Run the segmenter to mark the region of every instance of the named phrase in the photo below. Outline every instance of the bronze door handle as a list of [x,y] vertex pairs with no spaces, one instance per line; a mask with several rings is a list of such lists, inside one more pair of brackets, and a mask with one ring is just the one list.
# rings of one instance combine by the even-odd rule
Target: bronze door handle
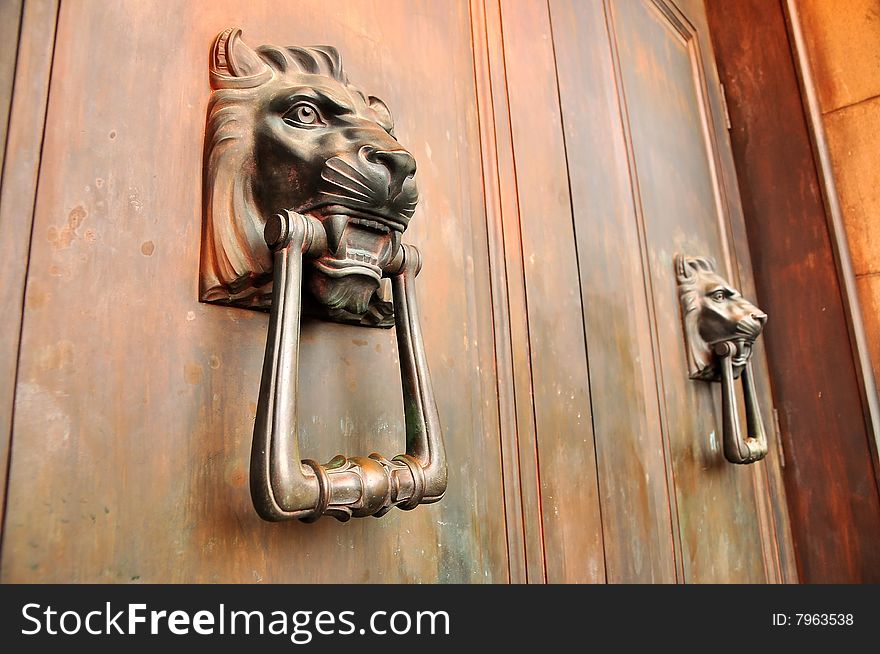
[[747,362],[740,374],[743,389],[746,417],[746,436],[742,435],[734,381],[734,367],[731,359],[736,353],[736,346],[730,342],[724,342],[715,347],[715,352],[719,359],[721,371],[722,399],[723,450],[726,459],[732,463],[741,464],[753,463],[764,458],[768,451],[768,447],[753,377],[751,360]]
[[326,514],[345,522],[352,517],[381,516],[395,506],[407,510],[442,499],[448,482],[444,446],[421,334],[414,283],[422,262],[417,248],[404,244],[384,272],[391,278],[406,422],[406,452],[389,460],[375,453],[367,457],[337,456],[325,465],[300,457],[298,441],[297,394],[303,257],[322,252],[327,239],[321,221],[292,212],[267,221],[265,233],[267,243],[274,252],[274,283],[267,343],[254,431],[251,461],[251,495],[258,514],[268,521],[297,519],[310,522]]
[[[761,310],[743,298],[741,294],[715,272],[715,264],[710,258],[676,255],[675,262],[679,296],[681,304],[690,378],[696,380],[720,382],[722,389],[722,432],[723,452],[726,459],[734,464],[749,464],[763,459],[769,451],[755,387],[751,359],[754,342],[763,330],[767,317]],[[746,435],[742,434],[734,380],[738,377],[742,380],[746,419]]]
[[[250,309],[271,309],[251,457],[251,494],[256,511],[266,520],[314,520],[326,514],[344,521],[354,516],[381,516],[394,506],[406,509],[441,500],[447,486],[447,470],[443,441],[418,319],[415,280],[422,264],[417,248],[400,242],[419,204],[415,159],[395,137],[391,112],[381,99],[358,90],[347,78],[340,53],[332,46],[248,46],[237,27],[221,31],[213,45],[210,64],[211,94],[205,138],[204,218],[200,278],[200,299]],[[298,373],[301,318],[304,310],[325,320],[370,327],[396,326],[406,425],[406,452],[389,460],[375,453],[366,458],[338,456],[325,465],[300,457],[298,438]],[[391,278],[393,306],[379,292],[383,278]]]

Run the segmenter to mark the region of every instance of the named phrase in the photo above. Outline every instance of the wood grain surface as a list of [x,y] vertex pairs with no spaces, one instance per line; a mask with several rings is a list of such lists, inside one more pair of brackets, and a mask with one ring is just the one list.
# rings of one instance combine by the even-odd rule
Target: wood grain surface
[[[171,3],[157,0],[132,3],[62,3],[24,319],[3,563],[4,581],[344,582],[504,581],[508,579],[494,372],[485,229],[469,12],[466,3],[358,2],[330,12],[324,3]],[[248,44],[335,44],[342,52],[350,78],[367,92],[382,96],[396,116],[397,135],[418,160],[422,203],[406,237],[424,252],[424,268],[418,280],[424,335],[450,459],[450,490],[442,503],[407,513],[396,511],[380,520],[322,521],[317,525],[262,523],[252,509],[247,488],[247,466],[267,323],[266,314],[200,304],[197,299],[203,133],[209,91],[207,61],[213,39],[225,27],[242,25]],[[300,433],[303,455],[325,461],[336,454],[399,450],[403,439],[403,413],[393,332],[311,322],[302,329],[301,405],[310,414]]]
[[0,189],[0,281],[0,303],[6,314],[0,325],[0,446],[0,525],[4,516],[10,440],[14,408],[15,386],[21,329],[21,316],[25,299],[24,290],[27,272],[35,201],[38,185],[50,75],[55,41],[55,29],[58,6],[57,0],[31,0],[23,7],[21,19],[21,45],[15,58],[16,76],[9,113],[9,128],[5,139],[6,155],[3,160],[2,185]]
[[642,272],[641,248],[634,209],[629,167],[604,6],[600,4],[554,0],[551,4],[554,37],[581,282],[580,287],[589,354],[592,397],[592,421],[595,429],[607,573],[609,582],[637,583],[672,582],[676,580],[676,530],[673,519],[651,341],[651,323]]
[[0,166],[2,164],[6,147],[6,140],[16,68],[22,13],[22,0],[8,0],[0,4]]
[[[752,300],[756,289],[706,18],[700,0],[502,2],[495,0],[356,2],[239,3],[150,0],[102,4],[63,0],[54,41],[27,37],[20,52],[42,52],[44,77],[30,75],[35,95],[49,98],[30,250],[12,252],[19,280],[9,288],[27,300],[7,328],[18,359],[9,490],[0,573],[4,582],[639,582],[790,581],[794,576],[779,453],[773,437],[768,460],[749,467],[726,464],[720,452],[720,398],[717,385],[689,381],[672,257],[677,253],[715,256],[724,274]],[[325,519],[313,525],[262,523],[251,508],[246,472],[267,326],[266,314],[198,303],[202,152],[208,96],[208,54],[215,35],[230,26],[241,26],[248,44],[338,46],[354,84],[384,99],[395,115],[396,135],[417,159],[421,204],[405,238],[420,248],[426,262],[417,282],[422,326],[450,462],[448,494],[436,505],[343,524]],[[394,332],[305,321],[301,349],[301,448],[308,458],[397,450],[404,435]],[[754,359],[765,421],[773,416],[767,361],[760,346]],[[33,209],[39,150],[29,177]],[[11,416],[12,385],[0,405]],[[18,229],[30,236],[30,213]]]
[[517,179],[518,216],[505,216],[505,220],[518,220],[522,246],[537,439],[537,458],[541,487],[541,514],[525,518],[541,520],[546,553],[547,581],[602,582],[605,574],[593,431],[590,416],[590,393],[576,251],[549,14],[546,4],[534,3],[502,3],[505,61],[510,108],[510,123]]

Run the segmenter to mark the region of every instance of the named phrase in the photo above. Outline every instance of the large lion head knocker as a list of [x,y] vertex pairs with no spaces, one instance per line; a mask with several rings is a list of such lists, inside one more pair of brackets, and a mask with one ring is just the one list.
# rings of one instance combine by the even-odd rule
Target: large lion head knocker
[[[682,312],[690,379],[722,382],[723,445],[726,458],[733,463],[752,463],[763,458],[767,452],[767,443],[759,410],[752,372],[751,359],[755,341],[762,331],[767,319],[767,315],[747,300],[725,280],[716,273],[714,261],[707,258],[676,255],[675,266]],[[733,379],[742,378],[746,409],[747,437],[741,436]]]
[[338,52],[332,47],[281,47],[266,44],[254,50],[243,43],[239,29],[228,29],[219,36],[213,50],[211,78],[213,88],[206,141],[205,220],[201,293],[203,300],[266,307],[270,296],[272,260],[263,233],[268,218],[287,210],[319,220],[326,235],[326,248],[308,261],[305,279],[308,307],[335,321],[391,325],[390,311],[376,296],[382,275],[400,248],[401,237],[414,213],[418,200],[415,159],[394,137],[391,113],[380,99],[366,95],[349,83]]
[[[201,300],[271,311],[251,457],[251,493],[257,513],[266,520],[315,519],[328,514],[341,520],[369,515],[380,516],[395,506],[406,509],[441,499],[447,486],[445,453],[419,325],[414,281],[422,263],[418,250],[400,241],[418,205],[415,158],[394,139],[391,114],[382,100],[366,95],[349,83],[338,52],[333,47],[284,47],[265,45],[253,50],[242,41],[240,29],[227,29],[218,36],[212,50],[210,73],[213,91],[209,105],[205,147],[204,208],[200,294]],[[389,460],[376,453],[364,458],[338,456],[325,465],[300,457],[297,436],[297,392],[300,319],[304,308],[325,319],[368,326],[396,326],[406,421],[406,452]],[[382,278],[389,278],[394,303],[379,296]]]

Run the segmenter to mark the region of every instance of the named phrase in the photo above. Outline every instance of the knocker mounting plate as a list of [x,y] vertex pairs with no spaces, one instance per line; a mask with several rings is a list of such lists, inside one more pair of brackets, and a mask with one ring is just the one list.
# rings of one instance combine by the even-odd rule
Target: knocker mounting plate
[[[200,300],[271,311],[255,427],[251,463],[251,493],[257,513],[266,520],[315,519],[328,514],[341,520],[369,515],[380,516],[395,506],[407,509],[442,499],[447,481],[445,454],[418,318],[414,279],[422,263],[417,249],[401,241],[418,203],[415,159],[394,137],[392,116],[386,104],[349,83],[337,49],[327,46],[308,47],[264,45],[254,49],[243,43],[240,29],[230,28],[218,35],[212,50],[210,74],[213,91],[208,110],[204,163],[204,215],[200,283]],[[366,457],[338,456],[325,465],[300,457],[297,436],[297,396],[300,320],[305,312],[328,320],[365,326],[396,327],[406,422],[406,452],[389,460],[376,453]],[[380,292],[384,280],[390,281],[393,296],[390,302]]]

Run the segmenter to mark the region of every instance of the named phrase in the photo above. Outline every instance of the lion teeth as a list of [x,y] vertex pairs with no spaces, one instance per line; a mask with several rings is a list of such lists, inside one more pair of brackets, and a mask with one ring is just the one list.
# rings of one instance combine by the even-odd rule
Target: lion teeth
[[346,259],[353,261],[367,263],[376,266],[378,265],[378,258],[370,253],[366,251],[349,248],[346,254]]
[[349,222],[364,226],[383,233],[388,233],[392,230],[386,225],[377,221],[358,217],[352,217]]
[[349,221],[349,217],[344,215],[333,215],[328,218],[323,223],[327,237],[328,247],[331,252],[337,253],[346,227]]

